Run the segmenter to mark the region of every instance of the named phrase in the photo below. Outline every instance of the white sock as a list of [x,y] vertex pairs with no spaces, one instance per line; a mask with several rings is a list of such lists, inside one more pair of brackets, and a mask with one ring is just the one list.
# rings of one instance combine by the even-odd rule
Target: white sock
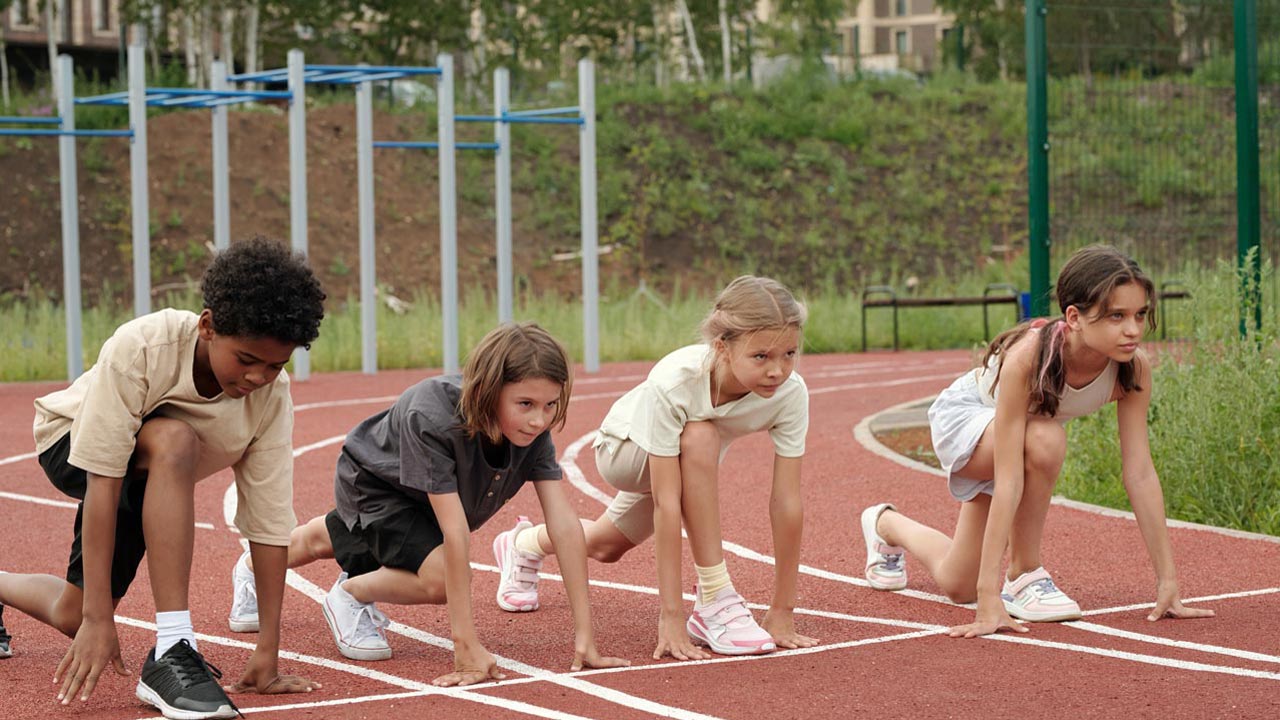
[[182,611],[160,612],[156,613],[157,637],[155,656],[158,661],[171,648],[181,640],[186,639],[193,649],[198,649],[189,610]]

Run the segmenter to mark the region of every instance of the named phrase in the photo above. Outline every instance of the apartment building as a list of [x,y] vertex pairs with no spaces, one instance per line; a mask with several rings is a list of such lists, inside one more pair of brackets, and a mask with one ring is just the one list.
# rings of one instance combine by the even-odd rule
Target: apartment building
[[903,70],[919,73],[928,73],[942,68],[944,44],[954,42],[954,18],[940,9],[933,0],[853,0],[850,13],[837,22],[837,35],[826,59],[840,74],[851,74],[857,70],[887,72]]
[[[117,69],[122,41],[122,32],[119,0],[52,0],[56,9],[52,38],[59,51],[74,55],[78,68],[101,75],[114,75]],[[3,32],[5,51],[11,70],[19,83],[31,83],[36,73],[48,72],[48,46],[49,34],[46,15],[39,0],[0,0],[0,28]]]

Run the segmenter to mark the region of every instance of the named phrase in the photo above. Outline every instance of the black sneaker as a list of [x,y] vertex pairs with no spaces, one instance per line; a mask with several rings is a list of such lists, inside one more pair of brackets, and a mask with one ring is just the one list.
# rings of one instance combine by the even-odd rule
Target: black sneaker
[[3,623],[3,605],[0,605],[0,659],[7,658],[12,656],[11,644],[11,637],[7,632]]
[[136,691],[137,698],[159,709],[165,718],[176,720],[203,720],[211,718],[224,718],[243,717],[218,683],[222,672],[208,662],[184,639],[170,649],[157,662],[154,647],[150,652],[143,667]]

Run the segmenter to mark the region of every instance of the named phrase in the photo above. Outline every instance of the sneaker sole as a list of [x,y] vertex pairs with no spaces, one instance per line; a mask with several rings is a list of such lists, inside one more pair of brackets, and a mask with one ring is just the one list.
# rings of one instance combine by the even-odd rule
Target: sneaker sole
[[375,661],[386,660],[392,658],[392,652],[389,647],[384,650],[355,648],[343,642],[337,628],[337,624],[330,611],[326,602],[322,602],[322,611],[337,647],[342,655],[350,659],[364,661]]
[[236,620],[228,617],[228,624],[230,631],[238,633],[255,633],[259,632],[259,622],[257,618],[251,620]]
[[757,647],[744,647],[733,645],[721,645],[708,638],[704,637],[695,630],[696,626],[687,622],[686,629],[691,639],[695,645],[706,647],[716,654],[732,656],[767,654],[776,651],[776,644],[772,642],[765,643]]
[[1037,613],[1028,611],[1008,601],[1003,601],[1006,611],[1011,617],[1028,622],[1059,622],[1077,620],[1082,618],[1081,610]]
[[875,529],[874,525],[882,511],[893,508],[890,504],[878,504],[867,508],[861,513],[860,524],[867,554],[867,558],[864,564],[864,576],[872,589],[880,591],[893,591],[905,589],[908,583],[905,571],[901,580],[887,583],[875,578],[865,570],[874,560],[878,554],[874,548]]
[[152,689],[139,679],[135,692],[137,698],[143,702],[158,709],[164,717],[173,720],[198,720],[235,718],[239,714],[229,705],[220,706],[217,711],[204,712],[178,709],[170,706]]
[[[535,603],[530,606],[519,606],[513,605],[505,601],[501,592],[501,587],[502,583],[500,578],[499,587],[495,597],[497,605],[504,611],[514,613],[531,612],[536,610],[540,607],[540,603]],[[496,537],[492,545],[496,566],[501,568],[503,551],[500,546],[503,533]]]

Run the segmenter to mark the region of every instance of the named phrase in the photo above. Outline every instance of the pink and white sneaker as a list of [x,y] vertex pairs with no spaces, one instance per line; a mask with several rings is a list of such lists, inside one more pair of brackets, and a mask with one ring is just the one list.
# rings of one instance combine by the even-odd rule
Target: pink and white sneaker
[[499,607],[507,612],[530,612],[538,609],[539,605],[537,586],[543,558],[536,555],[518,550],[515,545],[517,535],[524,530],[534,527],[526,516],[519,516],[515,527],[498,535],[493,542],[494,557],[500,572],[500,582],[496,594],[496,600]]
[[1011,581],[1006,578],[1001,595],[1006,610],[1013,618],[1033,622],[1055,622],[1081,619],[1082,615],[1080,606],[1056,586],[1045,568],[1041,567],[1022,575]]
[[711,602],[703,606],[700,592],[695,585],[694,591],[695,599],[694,611],[687,620],[686,629],[695,644],[706,646],[716,653],[724,655],[739,655],[762,654],[774,651],[777,647],[772,637],[756,623],[743,598],[730,586],[719,591]]
[[876,526],[879,516],[886,510],[897,510],[892,504],[884,503],[866,508],[861,514],[860,522],[866,548],[866,562],[864,574],[872,589],[890,591],[904,589],[907,584],[907,573],[904,560],[905,551],[902,547],[890,546],[876,533]]

